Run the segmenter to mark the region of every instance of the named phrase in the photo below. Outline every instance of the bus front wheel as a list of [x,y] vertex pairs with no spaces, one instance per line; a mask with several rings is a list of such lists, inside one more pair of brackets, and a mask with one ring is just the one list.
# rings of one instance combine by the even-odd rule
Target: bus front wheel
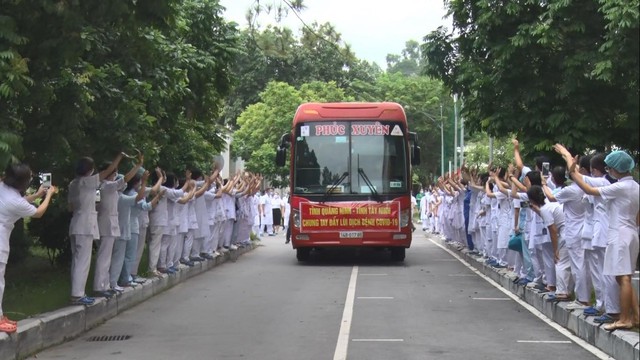
[[405,250],[407,250],[403,247],[396,247],[390,249],[391,251],[391,260],[394,261],[404,261],[405,257]]
[[305,261],[309,260],[310,256],[311,248],[306,247],[296,248],[297,254],[297,260],[300,261]]

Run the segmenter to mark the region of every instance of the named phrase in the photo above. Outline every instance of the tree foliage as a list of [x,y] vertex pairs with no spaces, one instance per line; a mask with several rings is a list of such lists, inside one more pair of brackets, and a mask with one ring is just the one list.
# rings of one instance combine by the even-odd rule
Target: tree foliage
[[312,82],[301,86],[297,89],[291,85],[281,82],[270,82],[264,91],[259,94],[260,101],[249,106],[238,118],[239,129],[235,132],[232,144],[232,154],[240,157],[245,160],[245,167],[250,171],[261,173],[273,184],[277,186],[285,186],[288,182],[289,167],[276,167],[274,162],[277,145],[282,134],[290,132],[295,111],[302,102],[329,102],[352,101],[354,100],[334,83]]
[[[19,154],[20,147],[24,148],[24,159],[34,170],[53,172],[53,182],[64,187],[73,175],[73,164],[79,156],[92,156],[99,162],[111,159],[117,151],[137,148],[144,152],[147,168],[158,162],[169,171],[189,165],[209,166],[212,154],[218,153],[223,145],[224,130],[216,125],[225,97],[232,87],[230,67],[238,51],[238,31],[235,24],[227,22],[222,16],[222,8],[217,0],[159,0],[69,1],[65,2],[0,0],[0,147],[0,157]],[[50,227],[67,227],[67,222],[48,222],[45,226],[38,225],[41,243],[50,243],[48,237],[65,233]],[[52,207],[49,216],[58,218],[56,211],[64,211],[64,206]]]
[[439,78],[455,93],[461,94],[465,103],[464,112],[469,130],[475,131],[484,130],[495,137],[514,132],[533,150],[548,149],[553,142],[560,141],[571,147],[600,149],[613,144],[635,150],[638,146],[639,121],[638,52],[639,37],[638,16],[638,0],[567,1],[563,0],[537,1],[447,0],[446,5],[453,20],[453,34],[443,27],[427,35],[422,46],[426,74]]

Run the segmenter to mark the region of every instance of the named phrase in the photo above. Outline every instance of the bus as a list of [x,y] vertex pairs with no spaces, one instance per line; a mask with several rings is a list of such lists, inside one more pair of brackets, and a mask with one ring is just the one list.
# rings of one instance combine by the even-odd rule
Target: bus
[[412,240],[411,165],[418,165],[420,161],[420,150],[416,143],[416,134],[408,131],[406,115],[401,105],[391,102],[374,103],[306,103],[299,106],[293,119],[291,132],[282,135],[276,154],[276,165],[286,166],[287,149],[290,149],[289,201],[292,209],[289,224],[291,242],[299,261],[307,261],[313,248],[340,247],[372,247],[389,249],[393,261],[405,260],[405,249],[409,248]]

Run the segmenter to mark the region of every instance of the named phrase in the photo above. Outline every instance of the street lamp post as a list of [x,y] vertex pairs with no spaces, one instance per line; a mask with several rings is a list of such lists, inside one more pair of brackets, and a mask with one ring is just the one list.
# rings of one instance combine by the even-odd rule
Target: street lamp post
[[453,94],[454,104],[454,159],[453,163],[454,167],[454,171],[458,166],[458,115],[457,106],[458,96],[457,94]]
[[444,174],[444,138],[443,123],[444,125],[443,116],[443,106],[441,103],[440,108],[440,121],[439,128],[440,126],[441,144],[441,171],[440,175],[443,176]]

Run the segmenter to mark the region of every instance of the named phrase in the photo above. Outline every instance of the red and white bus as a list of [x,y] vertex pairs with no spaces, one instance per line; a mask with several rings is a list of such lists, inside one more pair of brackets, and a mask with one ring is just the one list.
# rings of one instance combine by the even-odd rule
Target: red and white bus
[[291,242],[300,261],[308,260],[312,249],[328,247],[368,247],[389,248],[393,260],[404,261],[405,249],[410,247],[412,239],[411,198],[411,165],[420,164],[420,150],[416,144],[415,133],[409,133],[405,111],[398,103],[382,102],[378,103],[306,103],[299,106],[294,117],[291,132],[283,135],[277,151],[276,162],[280,167],[286,164],[286,150],[290,148],[290,203],[291,207],[290,230]]

